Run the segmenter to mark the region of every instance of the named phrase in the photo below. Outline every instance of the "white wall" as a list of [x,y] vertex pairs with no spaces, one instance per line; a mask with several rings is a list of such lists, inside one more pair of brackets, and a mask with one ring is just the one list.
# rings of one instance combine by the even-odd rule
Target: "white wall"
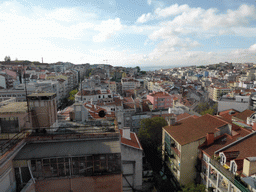
[[[128,181],[132,184],[133,182],[133,187],[136,189],[140,189],[142,186],[142,167],[143,169],[142,162],[143,150],[136,149],[132,147],[127,146],[122,144],[121,147],[121,152],[122,166],[123,174],[133,174],[131,177],[131,175],[127,177]],[[123,187],[128,186],[129,186],[126,180],[123,177]],[[122,163],[126,161],[135,161],[134,165],[133,163],[126,163],[128,164]]]

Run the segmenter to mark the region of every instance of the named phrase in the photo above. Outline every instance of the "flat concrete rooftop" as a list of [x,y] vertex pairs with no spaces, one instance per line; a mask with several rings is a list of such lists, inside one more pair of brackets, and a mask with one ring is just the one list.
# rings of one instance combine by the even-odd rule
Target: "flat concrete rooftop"
[[8,104],[1,107],[0,110],[0,114],[7,113],[23,113],[27,112],[27,103],[25,102],[12,102]]

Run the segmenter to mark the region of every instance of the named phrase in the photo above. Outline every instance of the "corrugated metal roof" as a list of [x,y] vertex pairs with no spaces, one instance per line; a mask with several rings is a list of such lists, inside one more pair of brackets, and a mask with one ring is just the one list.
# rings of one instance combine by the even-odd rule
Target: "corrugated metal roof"
[[118,139],[114,139],[116,140],[100,140],[78,141],[70,141],[62,142],[38,143],[34,143],[28,144],[21,149],[14,159],[16,160],[35,159],[48,158],[61,157],[76,156],[80,156],[96,154],[120,153],[121,153],[120,143]]

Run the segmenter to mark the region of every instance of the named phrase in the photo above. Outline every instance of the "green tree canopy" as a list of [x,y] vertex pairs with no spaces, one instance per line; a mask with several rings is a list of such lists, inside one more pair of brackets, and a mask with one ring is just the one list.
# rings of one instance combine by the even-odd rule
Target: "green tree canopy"
[[138,137],[141,143],[143,149],[145,153],[146,158],[151,165],[153,169],[153,170],[157,172],[161,170],[162,166],[161,152],[162,150],[162,127],[166,126],[168,124],[167,123],[164,118],[160,117],[152,117],[154,118],[149,118],[141,120],[141,125],[139,130]]
[[136,68],[138,73],[139,73],[141,69],[140,68],[139,66],[134,67]]
[[154,117],[152,118],[148,118],[141,120],[140,124],[141,124],[138,135],[140,141],[144,148],[145,147],[160,147],[162,142],[162,128],[167,125],[167,123],[164,118],[160,117]]
[[73,90],[69,92],[69,96],[68,100],[73,101],[75,101],[75,94],[79,91],[76,89],[74,90]]
[[188,184],[181,189],[183,190],[179,192],[205,192],[206,190],[205,186],[202,184],[198,184],[196,185],[193,183],[189,184]]
[[11,61],[11,60],[10,56],[5,56],[4,61],[5,59],[5,62]]

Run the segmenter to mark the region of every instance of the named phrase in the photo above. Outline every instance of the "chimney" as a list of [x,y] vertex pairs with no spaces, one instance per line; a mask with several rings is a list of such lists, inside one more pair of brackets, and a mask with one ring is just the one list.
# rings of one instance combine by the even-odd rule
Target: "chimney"
[[123,127],[123,132],[122,137],[127,139],[130,140],[131,140],[130,135],[130,127]]
[[213,143],[214,143],[214,133],[207,133],[206,140],[206,142],[207,146]]
[[166,117],[166,120],[168,124],[168,126],[174,125],[176,122],[176,118],[173,116],[169,117]]

